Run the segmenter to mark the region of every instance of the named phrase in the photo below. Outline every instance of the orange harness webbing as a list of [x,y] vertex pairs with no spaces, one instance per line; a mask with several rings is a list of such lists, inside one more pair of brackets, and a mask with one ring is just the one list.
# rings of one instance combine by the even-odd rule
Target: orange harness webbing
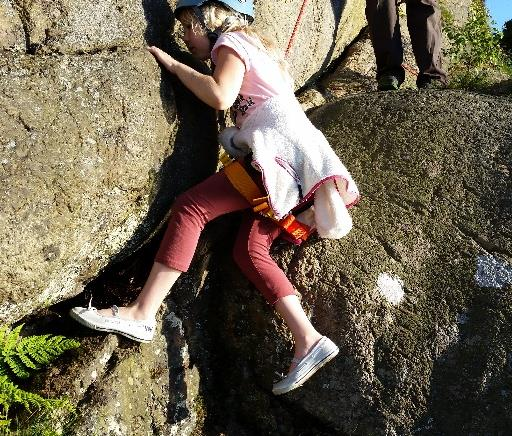
[[231,183],[250,203],[254,211],[268,217],[276,222],[288,233],[294,238],[304,240],[312,233],[312,229],[308,226],[300,222],[291,214],[280,220],[276,219],[273,212],[268,203],[268,196],[264,196],[260,189],[250,176],[242,165],[238,161],[226,162],[226,160],[221,159],[224,164],[224,170],[227,177]]

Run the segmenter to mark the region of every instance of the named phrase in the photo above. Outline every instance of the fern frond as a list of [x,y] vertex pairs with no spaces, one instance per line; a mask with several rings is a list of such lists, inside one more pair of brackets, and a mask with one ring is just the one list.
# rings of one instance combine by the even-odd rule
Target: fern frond
[[31,358],[26,354],[22,352],[18,352],[17,355],[21,361],[25,366],[27,368],[34,370],[40,369],[41,366],[31,360]]
[[69,339],[63,336],[53,336],[48,334],[42,335],[35,335],[27,337],[19,337],[23,324],[18,326],[11,331],[5,325],[0,328],[0,375],[9,375],[11,372],[18,377],[22,378],[26,378],[30,376],[31,371],[39,369],[43,366],[47,365],[66,351],[72,349],[79,347],[80,343],[73,339]]
[[11,405],[17,403],[21,403],[21,398],[20,389],[15,385],[12,382],[7,376],[0,376],[0,405],[4,410],[4,414],[6,415]]
[[40,335],[42,336],[34,336],[23,338],[20,341],[17,347],[17,352],[19,356],[23,355],[32,359],[36,365],[47,365],[66,351],[72,349],[79,347],[79,342],[75,340],[66,338],[62,336]]
[[22,329],[24,324],[21,324],[9,332],[7,334],[3,346],[2,354],[5,356],[9,355],[15,347],[18,341],[21,329]]
[[11,355],[4,358],[5,363],[6,363],[14,375],[15,375],[20,378],[28,378],[31,374],[27,371],[25,366],[18,356],[14,355]]
[[[0,435],[5,430],[10,433],[10,426],[12,421],[9,417],[9,410],[14,405],[22,406],[31,413],[31,422],[41,422],[46,419],[49,423],[56,417],[55,412],[63,409],[71,413],[75,413],[75,408],[67,398],[48,399],[36,394],[21,389],[12,382],[11,377],[14,375],[20,378],[26,378],[30,376],[31,371],[36,370],[49,363],[66,351],[81,346],[78,341],[61,336],[43,335],[37,335],[26,337],[20,337],[23,324],[11,330],[8,325],[0,325]],[[44,433],[39,431],[30,434],[46,435],[55,434],[44,429]]]
[[13,404],[19,404],[25,407],[27,410],[32,411],[33,409],[50,411],[62,406],[69,401],[65,399],[47,399],[37,394],[26,391],[21,389],[5,376],[0,376],[0,404],[5,410],[5,414]]

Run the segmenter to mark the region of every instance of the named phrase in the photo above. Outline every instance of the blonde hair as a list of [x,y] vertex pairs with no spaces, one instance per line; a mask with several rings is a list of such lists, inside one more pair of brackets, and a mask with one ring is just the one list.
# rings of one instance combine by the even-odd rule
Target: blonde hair
[[[271,39],[250,27],[250,23],[246,16],[231,9],[220,3],[209,2],[200,7],[203,13],[205,24],[209,29],[214,30],[218,29],[221,33],[234,32],[236,31],[243,32],[250,37],[256,42],[256,46],[266,51],[271,58],[286,72],[288,68],[287,63],[282,55]],[[183,24],[191,24],[193,31],[197,34],[203,34],[205,32],[194,13],[191,9],[186,9],[177,17]]]

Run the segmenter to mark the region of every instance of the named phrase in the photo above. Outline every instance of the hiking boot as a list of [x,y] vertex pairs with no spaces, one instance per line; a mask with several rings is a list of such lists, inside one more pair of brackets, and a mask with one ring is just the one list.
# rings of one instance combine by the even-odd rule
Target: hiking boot
[[416,81],[416,86],[417,84],[418,89],[430,90],[439,89],[446,89],[447,87],[446,83],[442,82],[440,79],[428,76],[425,76],[419,75]]
[[399,80],[396,76],[387,74],[388,75],[383,75],[377,79],[378,85],[378,90],[383,91],[394,90],[398,90],[401,84]]

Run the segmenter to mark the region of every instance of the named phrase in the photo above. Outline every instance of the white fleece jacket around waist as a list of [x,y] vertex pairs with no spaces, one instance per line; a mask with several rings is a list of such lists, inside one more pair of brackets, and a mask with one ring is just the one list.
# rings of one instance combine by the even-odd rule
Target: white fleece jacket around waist
[[253,154],[253,165],[261,171],[264,185],[269,196],[269,203],[278,219],[285,217],[295,206],[312,195],[321,187],[315,198],[314,209],[314,224],[321,237],[336,238],[344,236],[351,229],[351,220],[345,205],[351,205],[358,201],[359,195],[357,187],[348,171],[334,152],[321,132],[315,128],[303,111],[295,97],[291,95],[270,98],[254,111],[244,122],[241,128],[226,128],[220,135],[220,142],[229,153],[240,157],[250,152]]

